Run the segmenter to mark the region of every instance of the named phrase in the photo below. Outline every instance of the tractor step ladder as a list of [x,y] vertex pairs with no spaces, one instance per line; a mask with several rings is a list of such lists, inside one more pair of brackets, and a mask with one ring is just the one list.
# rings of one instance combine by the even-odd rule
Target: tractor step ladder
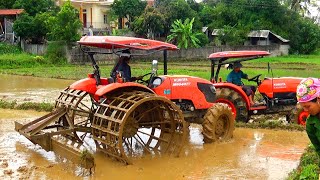
[[55,127],[55,131],[47,132],[49,131],[42,131],[49,128],[52,123],[56,121],[60,118],[64,116],[68,119],[67,111],[65,107],[62,107],[55,110],[24,125],[20,124],[21,123],[15,121],[15,130],[35,144],[37,144],[47,151],[53,151],[62,156],[70,160],[79,164],[85,168],[92,168],[94,165],[94,160],[90,157],[89,159],[82,157],[81,153],[82,153],[80,148],[82,144],[77,141],[66,138],[62,136],[59,139],[59,135],[66,135],[72,134],[75,130],[73,126],[74,125],[70,125],[69,129],[58,130]]

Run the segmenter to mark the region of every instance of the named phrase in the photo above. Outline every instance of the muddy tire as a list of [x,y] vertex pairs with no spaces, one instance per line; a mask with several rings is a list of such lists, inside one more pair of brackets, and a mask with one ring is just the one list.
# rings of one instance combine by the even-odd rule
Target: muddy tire
[[217,98],[216,102],[225,103],[229,105],[229,106],[236,115],[235,120],[238,121],[244,122],[248,122],[249,118],[248,115],[248,111],[245,100],[244,100],[240,94],[233,90],[229,88],[217,88],[216,91]]
[[216,103],[216,104],[207,110],[207,112],[204,117],[204,121],[202,124],[203,128],[203,132],[204,142],[207,143],[212,143],[218,141],[225,141],[230,139],[233,137],[234,125],[235,120],[231,110],[228,105],[227,105],[223,103]]
[[305,111],[304,111],[302,107],[296,107],[287,115],[286,116],[286,120],[290,123],[294,123],[302,125],[305,125],[306,124],[306,120],[309,115],[309,113]]

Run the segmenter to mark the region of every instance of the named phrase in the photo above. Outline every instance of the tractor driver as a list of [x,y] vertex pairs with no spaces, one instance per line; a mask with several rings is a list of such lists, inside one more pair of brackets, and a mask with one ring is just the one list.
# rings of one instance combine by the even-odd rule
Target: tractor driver
[[123,78],[125,78],[127,82],[128,81],[132,82],[133,81],[140,80],[143,78],[140,76],[136,77],[132,77],[131,74],[131,68],[129,64],[130,62],[131,57],[130,52],[129,50],[125,50],[120,54],[119,61],[119,66],[117,67],[117,71],[122,71],[123,73]]
[[248,86],[243,84],[241,80],[242,78],[244,79],[248,79],[248,75],[241,71],[242,65],[240,62],[235,62],[233,65],[233,70],[228,74],[227,78],[227,82],[229,82],[242,87],[243,90],[247,95],[249,97],[250,105],[253,106],[255,105],[253,98],[254,98],[254,94],[256,90],[256,87],[254,86]]

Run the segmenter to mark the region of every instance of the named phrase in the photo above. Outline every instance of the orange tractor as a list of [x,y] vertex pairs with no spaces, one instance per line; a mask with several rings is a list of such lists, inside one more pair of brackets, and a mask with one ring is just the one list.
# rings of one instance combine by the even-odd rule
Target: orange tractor
[[216,90],[210,81],[195,77],[182,75],[157,75],[157,69],[158,61],[152,60],[152,72],[145,74],[139,83],[127,81],[123,76],[123,72],[116,70],[120,63],[118,59],[108,79],[100,77],[100,70],[94,56],[98,54],[114,54],[119,56],[128,50],[133,51],[132,55],[144,55],[160,51],[164,51],[164,74],[167,74],[167,50],[177,50],[177,47],[171,44],[153,40],[129,37],[109,36],[85,36],[78,42],[82,50],[88,55],[91,60],[94,72],[86,78],[75,82],[62,91],[55,104],[55,111],[24,125],[16,122],[15,129],[34,143],[38,144],[48,151],[54,151],[69,158],[86,162],[86,167],[92,167],[92,157],[82,157],[84,153],[90,144],[88,139],[93,139],[96,151],[103,152],[108,156],[127,164],[132,163],[133,158],[148,154],[152,156],[162,154],[178,155],[182,148],[187,136],[188,123],[202,123],[204,142],[211,142],[228,139],[233,136],[234,124],[234,117],[230,109],[226,104],[216,103]]
[[[229,105],[233,112],[237,121],[248,122],[251,115],[270,114],[280,113],[285,114],[288,122],[296,122],[299,124],[304,124],[308,113],[297,109],[296,89],[302,78],[292,77],[264,78],[261,82],[260,78],[261,74],[255,76],[248,80],[256,83],[258,88],[257,89],[262,97],[261,103],[256,106],[250,106],[249,99],[248,97],[241,87],[224,81],[220,78],[219,80],[219,73],[222,66],[239,62],[257,59],[271,54],[265,51],[228,51],[226,52],[221,52],[213,53],[208,57],[211,61],[211,81],[213,82],[216,89],[217,98],[216,102],[225,103]],[[215,70],[215,66],[217,66],[216,72]]]

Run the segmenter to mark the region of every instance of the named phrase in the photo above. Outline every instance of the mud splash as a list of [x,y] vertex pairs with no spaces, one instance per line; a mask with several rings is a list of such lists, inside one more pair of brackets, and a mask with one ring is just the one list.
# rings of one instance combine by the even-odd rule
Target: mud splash
[[202,144],[201,126],[195,125],[190,126],[190,133],[188,142],[179,158],[167,157],[159,157],[155,158],[145,157],[135,160],[133,165],[126,166],[118,162],[112,160],[99,153],[95,153],[96,165],[93,176],[86,176],[87,173],[76,165],[66,159],[61,158],[53,153],[45,151],[40,147],[31,143],[25,138],[14,131],[14,120],[24,123],[44,114],[42,113],[31,111],[6,110],[0,109],[0,179],[107,179],[217,179],[284,179],[290,171],[298,165],[299,159],[304,149],[309,142],[305,132],[297,132],[266,130],[257,130],[240,128],[235,130],[234,139],[229,142],[217,144]]

